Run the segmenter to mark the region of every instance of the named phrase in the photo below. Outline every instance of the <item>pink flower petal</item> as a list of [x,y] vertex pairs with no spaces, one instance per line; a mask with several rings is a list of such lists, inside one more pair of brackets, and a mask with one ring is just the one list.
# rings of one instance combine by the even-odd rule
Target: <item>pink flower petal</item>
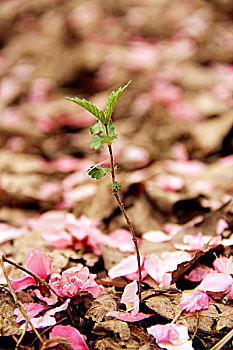
[[167,233],[166,235],[163,231],[157,230],[153,230],[155,231],[149,231],[145,233],[144,232],[143,239],[144,239],[148,241],[156,243],[163,242],[170,240],[171,238]]
[[184,279],[185,278],[193,282],[198,282],[202,281],[207,274],[213,272],[213,269],[209,268],[204,268],[200,266],[191,271],[188,275],[184,275]]
[[199,161],[195,160],[189,161],[167,160],[163,163],[165,169],[175,174],[182,175],[189,175],[193,176],[194,175],[198,175],[202,173],[205,169],[205,165]]
[[187,328],[180,323],[176,324],[158,325],[156,325],[151,327],[147,329],[148,333],[155,337],[157,343],[158,343],[159,347],[169,350],[193,350],[192,343],[193,342],[189,340],[188,332]]
[[216,259],[213,264],[215,269],[219,272],[221,272],[227,274],[233,274],[233,261],[232,257],[228,258],[224,256],[225,257],[221,257],[217,258]]
[[49,334],[49,338],[51,339],[54,337],[62,337],[66,338],[73,350],[89,350],[89,349],[84,340],[83,337],[78,330],[73,327],[69,325],[67,326],[58,325],[53,328],[53,329]]
[[53,305],[57,303],[58,299],[58,298],[55,294],[50,291],[50,296],[44,296],[46,297],[42,296],[42,295],[39,289],[35,289],[34,292],[37,298],[41,300],[46,302],[49,305]]
[[128,322],[135,322],[140,321],[154,315],[150,314],[145,314],[140,312],[134,315],[132,312],[115,311],[111,311],[106,314],[106,316],[109,316],[114,317],[120,320]]
[[125,304],[127,309],[127,311],[129,311],[133,310],[135,315],[136,314],[137,314],[139,310],[139,298],[137,294],[136,294],[138,290],[137,282],[135,281],[133,281],[133,282],[125,286],[124,291],[121,298],[121,303]]
[[122,229],[118,229],[116,230],[107,236],[107,239],[105,243],[106,245],[114,248],[118,248],[120,251],[125,252],[133,253],[134,251],[134,244],[132,240],[132,236],[130,232],[128,230]]
[[38,249],[29,252],[26,259],[25,267],[39,277],[43,279],[45,279],[50,275],[51,271],[51,259],[50,259]]
[[[34,327],[37,328],[43,328],[52,326],[56,324],[56,322],[55,318],[48,315],[43,315],[45,316],[31,318],[30,320]],[[23,329],[25,328],[24,324],[18,329]],[[32,330],[30,326],[27,329],[27,331],[31,331]]]
[[64,311],[67,309],[71,299],[67,299],[62,305],[52,309],[48,310],[45,314],[50,316],[54,316],[55,314],[59,312]]
[[67,232],[63,230],[59,230],[61,231],[56,231],[43,234],[42,235],[43,238],[48,242],[55,248],[57,249],[66,248],[72,246],[72,236]]
[[17,292],[28,287],[32,285],[36,285],[36,283],[32,276],[24,276],[16,280],[12,280],[10,281],[13,288],[15,292]]
[[183,292],[180,304],[181,309],[184,310],[191,312],[195,312],[202,309],[208,309],[209,305],[209,298],[207,293],[202,291],[196,290],[198,291],[190,292],[192,293],[187,293]]
[[27,232],[26,228],[16,228],[6,224],[2,223],[0,225],[0,233],[1,231],[0,238],[0,244],[2,244],[8,241],[13,240],[13,239],[18,237],[23,234]]
[[211,273],[206,276],[198,287],[199,290],[203,291],[222,292],[228,292],[230,289],[233,283],[233,279],[229,274],[219,273]]
[[[27,313],[28,318],[31,319],[31,318],[36,316],[37,315],[43,310],[48,306],[46,306],[36,303],[30,303],[28,304],[24,304],[25,309]],[[14,310],[14,315],[18,316],[15,321],[16,322],[18,323],[25,319],[23,315],[21,313],[19,309],[18,308]]]
[[[135,255],[132,255],[128,257],[121,260],[120,263],[112,267],[108,272],[109,277],[112,279],[122,276],[129,276],[134,273],[137,273],[138,269],[137,259]],[[141,265],[143,265],[142,263],[144,262],[145,258],[141,256]],[[146,271],[144,271],[144,278],[147,274]]]

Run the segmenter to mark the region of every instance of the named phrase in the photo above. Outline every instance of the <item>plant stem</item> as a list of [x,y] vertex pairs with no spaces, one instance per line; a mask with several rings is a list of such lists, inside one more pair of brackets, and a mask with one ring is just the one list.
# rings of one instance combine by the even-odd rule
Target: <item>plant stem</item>
[[[128,216],[124,207],[124,205],[120,198],[119,193],[119,188],[118,190],[117,188],[112,190],[113,194],[115,197],[118,203],[120,209],[126,221],[130,231],[132,235],[132,239],[134,244],[137,258],[138,268],[139,287],[138,292],[140,302],[141,302],[142,284],[141,264],[140,259],[140,255],[136,236],[135,231],[131,222]],[[114,159],[111,145],[108,145],[108,148],[110,157],[111,169],[112,183],[114,183],[115,179]],[[109,136],[107,124],[104,124],[105,129],[106,131],[106,135]]]

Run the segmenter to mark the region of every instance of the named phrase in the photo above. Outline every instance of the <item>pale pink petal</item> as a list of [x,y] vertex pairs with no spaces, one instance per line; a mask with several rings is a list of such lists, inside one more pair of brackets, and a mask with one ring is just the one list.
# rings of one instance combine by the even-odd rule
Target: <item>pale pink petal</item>
[[187,328],[180,323],[176,324],[158,325],[156,325],[151,327],[147,329],[148,333],[155,337],[157,343],[158,343],[159,347],[169,350],[193,350],[192,343],[193,342],[189,340],[188,332]]
[[165,325],[161,325],[157,324],[159,325],[153,326],[147,329],[149,334],[153,335],[155,338],[157,343],[163,342],[166,341],[171,342],[179,337],[179,334],[177,330],[173,326],[169,324]]
[[222,234],[223,231],[229,227],[228,223],[225,221],[227,220],[221,219],[220,218],[217,224],[216,232],[218,235]]
[[[138,266],[137,259],[135,255],[132,255],[128,257],[121,260],[120,263],[112,267],[108,272],[109,277],[112,279],[122,276],[129,276],[130,278],[130,275],[138,272]],[[145,259],[142,255],[141,257],[141,264],[142,266]],[[144,276],[146,276],[146,272],[145,270]]]
[[90,233],[90,232],[95,226],[94,222],[92,222],[83,215],[78,219],[73,215],[75,214],[68,213],[65,218],[65,224],[70,233],[76,238],[76,239],[81,240],[85,239]]
[[49,305],[53,305],[57,303],[58,299],[58,298],[55,294],[50,291],[50,296],[44,296],[46,297],[42,296],[42,295],[39,289],[35,289],[34,292],[37,298],[41,300],[46,302]]
[[132,236],[130,232],[128,230],[122,229],[117,229],[107,236],[106,245],[114,248],[118,248],[120,251],[125,252],[133,253],[134,251],[134,244],[132,240]]
[[167,272],[163,275],[162,280],[160,284],[160,286],[165,287],[170,286],[172,281],[172,272]]
[[[28,304],[24,304],[24,307],[27,313],[28,318],[31,319],[31,318],[36,316],[37,315],[43,310],[48,306],[46,306],[36,303],[30,303]],[[18,316],[15,321],[16,322],[18,323],[25,319],[24,317],[18,308],[14,310],[14,315]]]
[[13,288],[15,292],[17,292],[28,287],[32,285],[36,285],[36,283],[32,276],[25,276],[23,277],[22,277],[17,280],[12,280],[10,281]]
[[221,257],[217,258],[216,259],[213,264],[215,269],[219,272],[221,272],[227,274],[233,274],[233,259],[232,257],[228,258],[224,256],[225,257]]
[[170,240],[171,238],[167,233],[166,235],[163,231],[157,230],[153,230],[155,231],[149,231],[143,234],[143,239],[147,240],[148,241],[156,243],[163,242]]
[[79,171],[68,175],[63,179],[62,184],[63,189],[65,192],[80,184],[81,184],[87,181],[88,179],[86,172]]
[[164,166],[165,169],[175,174],[182,175],[190,175],[192,176],[201,174],[205,170],[205,166],[204,163],[201,162],[196,160],[188,161],[168,160],[167,160],[163,162]]
[[74,204],[94,195],[96,193],[97,189],[97,188],[96,184],[91,183],[93,184],[88,184],[80,185],[77,187],[66,191],[63,196],[64,196],[64,201],[68,202],[69,203]]
[[188,275],[184,275],[184,279],[185,278],[193,282],[197,282],[202,281],[207,274],[214,271],[213,270],[212,268],[206,268],[199,266],[191,271]]
[[139,309],[139,298],[137,294],[138,288],[137,283],[138,282],[134,281],[133,282],[125,286],[124,291],[121,298],[121,303],[125,304],[126,306],[127,311],[134,311],[134,314],[138,313]]
[[233,279],[229,274],[219,273],[211,273],[206,276],[198,287],[199,290],[203,291],[222,292],[228,292],[230,289],[233,283]]
[[0,244],[2,244],[13,239],[18,237],[23,234],[27,232],[26,228],[18,228],[2,223],[0,223]]
[[40,232],[44,234],[50,232],[58,231],[66,229],[65,228],[65,215],[66,215],[65,211],[57,210],[52,210],[54,211],[49,211],[32,219],[28,220],[28,223],[31,228],[38,232]]
[[73,327],[69,325],[67,326],[58,325],[53,328],[53,329],[49,334],[49,338],[51,339],[54,337],[62,337],[66,338],[73,350],[89,350],[89,349],[84,340],[83,337],[78,330]]
[[183,292],[182,295],[180,305],[181,309],[184,310],[191,312],[195,312],[202,309],[208,309],[209,305],[209,298],[207,293],[199,290],[189,293],[187,293]]
[[162,280],[162,278],[165,272],[162,260],[156,255],[152,253],[150,257],[146,259],[145,266],[146,269],[149,275],[159,284]]
[[52,182],[47,182],[42,184],[40,187],[39,192],[40,198],[44,199],[45,200],[49,199],[53,199],[53,198],[62,194],[62,190],[61,185],[59,182],[51,181]]
[[51,259],[49,258],[38,249],[29,252],[26,259],[25,267],[39,277],[43,279],[45,279],[50,275],[51,271]]
[[50,316],[54,316],[55,314],[59,312],[64,311],[67,309],[71,299],[68,298],[62,305],[52,309],[48,310],[45,314]]
[[57,249],[66,248],[72,246],[73,242],[72,240],[72,236],[67,232],[63,230],[59,230],[61,231],[55,231],[43,234],[42,235],[43,238],[48,242],[55,248]]
[[83,166],[87,164],[86,160],[80,159],[70,156],[61,156],[61,157],[57,159],[52,161],[50,164],[53,169],[60,172],[65,173],[73,172],[81,169],[82,171]]
[[[43,315],[45,316],[31,318],[30,320],[34,327],[37,328],[43,328],[52,326],[56,324],[56,322],[55,318],[48,315]],[[25,327],[24,324],[18,329],[22,329],[22,331]],[[28,326],[27,331],[31,331],[32,330],[30,326]]]
[[156,183],[156,186],[161,189],[166,191],[170,191],[173,192],[181,190],[184,186],[184,181],[180,177],[168,175],[160,175],[155,179]]
[[128,322],[135,322],[140,321],[154,315],[150,314],[145,314],[140,312],[134,315],[132,312],[115,311],[111,311],[107,313],[106,316],[109,316],[114,317],[120,320]]

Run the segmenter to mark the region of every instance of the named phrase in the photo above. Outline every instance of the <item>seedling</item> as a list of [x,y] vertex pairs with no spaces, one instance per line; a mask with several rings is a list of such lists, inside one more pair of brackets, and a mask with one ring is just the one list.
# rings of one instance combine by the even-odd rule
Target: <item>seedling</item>
[[121,185],[116,181],[116,172],[117,168],[115,164],[112,148],[112,143],[117,139],[117,135],[115,132],[115,128],[113,124],[112,118],[112,114],[115,106],[118,100],[124,91],[129,85],[132,82],[130,81],[122,88],[120,87],[116,92],[112,91],[108,98],[106,106],[105,111],[98,110],[98,107],[91,103],[91,102],[84,99],[66,97],[67,100],[72,101],[76,103],[84,108],[91,113],[96,117],[96,124],[90,128],[92,139],[90,143],[90,147],[97,150],[101,148],[105,145],[108,147],[110,161],[111,167],[107,168],[100,166],[107,162],[105,161],[90,167],[88,170],[88,175],[98,180],[105,176],[109,172],[111,175],[112,183],[111,190],[117,201],[120,209],[126,221],[130,231],[132,235],[132,239],[134,243],[137,259],[138,264],[139,282],[139,286],[138,291],[140,302],[141,300],[142,281],[141,272],[140,255],[136,235],[133,226],[127,214],[122,201],[119,194],[119,190],[121,189]]

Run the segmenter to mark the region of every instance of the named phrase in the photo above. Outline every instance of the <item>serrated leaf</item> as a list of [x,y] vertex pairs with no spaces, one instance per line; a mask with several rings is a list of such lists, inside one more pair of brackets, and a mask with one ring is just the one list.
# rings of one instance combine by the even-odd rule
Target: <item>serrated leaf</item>
[[94,137],[90,142],[90,147],[96,149],[102,148],[103,146],[103,139],[102,139],[99,137]]
[[117,102],[121,95],[124,91],[129,85],[131,82],[130,80],[122,89],[121,87],[115,92],[116,91],[112,91],[109,97],[107,102],[106,107],[104,114],[105,118],[105,123],[108,123],[110,119],[114,108]]
[[88,170],[88,175],[92,177],[92,178],[99,179],[100,179],[106,175],[106,171],[105,169],[94,166],[91,166]]
[[103,125],[98,119],[95,125],[94,123],[93,127],[92,125],[90,128],[91,135],[94,136],[102,132],[105,132],[105,130]]
[[67,100],[72,101],[76,103],[84,108],[91,113],[98,119],[101,121],[104,121],[103,113],[98,109],[98,107],[91,103],[91,102],[84,99],[82,99],[82,100],[77,97],[74,98],[66,97]]
[[114,181],[112,187],[111,185],[111,189],[114,191],[115,190],[120,190],[122,188],[120,184],[116,181]]

